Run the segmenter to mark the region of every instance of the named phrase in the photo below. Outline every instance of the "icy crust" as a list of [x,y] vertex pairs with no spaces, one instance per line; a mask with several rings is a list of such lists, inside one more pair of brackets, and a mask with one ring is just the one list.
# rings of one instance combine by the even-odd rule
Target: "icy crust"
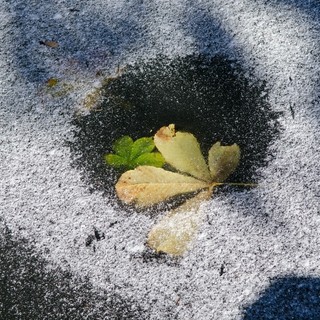
[[[145,313],[138,319],[240,319],[248,306],[258,301],[275,277],[298,276],[318,278],[320,274],[318,249],[320,244],[319,191],[319,104],[317,100],[319,64],[319,5],[314,1],[297,1],[293,4],[285,1],[217,1],[95,1],[88,2],[58,2],[48,4],[20,1],[9,4],[0,1],[3,10],[1,22],[0,79],[1,83],[0,122],[1,213],[14,238],[26,238],[49,263],[70,271],[76,276],[87,277],[94,287],[118,294],[124,299],[137,302]],[[123,65],[143,58],[150,59],[159,53],[174,57],[199,52],[209,54],[222,53],[238,59],[244,67],[253,69],[258,78],[266,80],[270,93],[270,102],[274,110],[284,112],[280,120],[284,131],[269,149],[273,156],[267,168],[261,168],[259,188],[250,191],[221,193],[204,205],[207,219],[193,248],[178,263],[167,258],[160,262],[143,254],[145,236],[155,220],[151,217],[137,213],[130,214],[114,209],[108,199],[99,193],[89,193],[76,168],[71,167],[70,152],[64,140],[73,139],[71,122],[77,105],[90,87],[97,82],[96,74],[99,68],[111,75],[119,63]],[[74,84],[74,89],[63,97],[52,97],[39,90],[50,76],[63,78]],[[47,38],[59,41],[59,49],[54,51],[37,43]],[[95,229],[104,232],[105,238],[99,241],[95,237],[91,244],[86,246],[86,240]],[[101,306],[98,301],[90,306],[96,312]],[[258,318],[266,318],[262,306]]]

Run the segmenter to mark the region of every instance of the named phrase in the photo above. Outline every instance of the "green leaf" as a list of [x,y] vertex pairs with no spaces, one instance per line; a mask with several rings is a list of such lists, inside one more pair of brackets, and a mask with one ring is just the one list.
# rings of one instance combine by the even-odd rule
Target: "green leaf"
[[158,152],[154,152],[150,153],[145,153],[141,155],[133,161],[134,163],[134,167],[145,165],[162,168],[161,167],[164,165],[165,161],[165,160],[162,155]]
[[122,157],[118,155],[112,154],[108,154],[104,156],[104,158],[107,163],[108,164],[116,168],[124,167],[127,166],[128,162],[127,159]]
[[129,159],[130,157],[131,150],[133,145],[133,141],[131,137],[128,136],[124,136],[115,141],[115,142],[113,146],[113,149],[116,154],[124,158]]
[[142,137],[144,138],[137,139],[133,144],[131,148],[131,150],[130,159],[132,160],[138,157],[143,154],[147,153],[151,153],[155,147],[155,145],[152,137]]
[[147,165],[157,167],[161,167],[165,164],[165,160],[162,155],[158,152],[153,152],[155,145],[152,137],[144,137],[133,141],[131,137],[127,136],[124,136],[115,141],[113,145],[114,154],[108,154],[104,156],[106,163],[117,168],[122,168],[133,169],[139,166],[143,165]]

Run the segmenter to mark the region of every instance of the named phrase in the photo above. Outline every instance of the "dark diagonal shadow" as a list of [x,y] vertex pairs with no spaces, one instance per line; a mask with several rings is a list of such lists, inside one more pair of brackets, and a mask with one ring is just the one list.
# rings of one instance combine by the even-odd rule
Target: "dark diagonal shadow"
[[[232,36],[225,31],[222,27],[220,23],[215,19],[209,9],[200,6],[196,4],[194,0],[190,0],[187,2],[185,15],[183,21],[183,26],[186,30],[186,34],[192,37],[195,42],[197,50],[200,54],[215,55],[216,52],[221,55],[221,53],[227,54],[229,45],[232,40]],[[191,7],[192,7],[192,10],[186,10]]]
[[[28,82],[41,83],[53,76],[50,72],[52,65],[57,65],[67,58],[77,60],[78,66],[85,70],[97,63],[97,58],[102,65],[108,65],[108,60],[116,61],[126,51],[134,50],[136,44],[140,46],[143,45],[143,37],[145,30],[137,24],[137,16],[144,14],[143,7],[136,4],[126,4],[127,8],[127,18],[122,13],[120,18],[117,12],[90,11],[90,6],[85,2],[70,2],[57,5],[52,1],[46,3],[21,0],[9,0],[7,5],[13,16],[12,23],[18,31],[14,33],[12,39],[14,54],[14,63],[16,68]],[[53,40],[58,43],[58,48],[47,47],[39,42],[47,40]]]
[[289,276],[273,280],[270,286],[263,292],[261,294],[259,299],[251,305],[246,307],[244,313],[243,320],[320,320],[320,278],[312,277],[299,277]]
[[46,270],[46,262],[38,256],[27,241],[23,239],[14,239],[11,234],[8,228],[0,224],[0,319],[5,320],[29,319],[36,320],[69,320],[90,319],[94,320],[115,319],[119,320],[124,319],[146,319],[148,318],[141,310],[136,302],[123,299],[122,297],[117,294],[103,291],[99,292],[93,288],[89,281],[79,279],[68,272],[55,268],[50,271]]

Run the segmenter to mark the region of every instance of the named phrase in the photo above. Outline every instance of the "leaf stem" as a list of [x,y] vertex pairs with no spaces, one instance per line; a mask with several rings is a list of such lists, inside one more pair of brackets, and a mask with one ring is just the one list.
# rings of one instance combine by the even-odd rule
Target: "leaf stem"
[[235,183],[229,182],[231,183],[226,183],[220,182],[222,183],[217,182],[213,182],[210,184],[210,188],[217,186],[223,185],[238,186],[251,187],[255,187],[259,185],[255,183]]

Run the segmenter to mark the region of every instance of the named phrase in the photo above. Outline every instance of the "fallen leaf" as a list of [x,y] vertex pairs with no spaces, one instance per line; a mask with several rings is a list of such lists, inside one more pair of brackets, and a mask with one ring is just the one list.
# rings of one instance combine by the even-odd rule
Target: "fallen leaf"
[[39,41],[40,44],[43,45],[47,46],[51,48],[57,48],[59,46],[58,42],[50,40],[45,40],[43,41]]
[[123,174],[122,175],[115,186],[117,194],[121,201],[127,204],[134,204],[139,208],[150,206],[167,200],[174,196],[197,191],[208,187],[208,183],[189,176],[187,176],[151,166],[140,166],[133,170],[128,171]]
[[113,150],[116,154],[108,154],[104,156],[105,161],[110,165],[117,168],[125,167],[129,169],[132,169],[142,165],[145,165],[157,167],[161,167],[164,165],[165,161],[162,155],[158,152],[153,152],[155,145],[152,137],[144,137],[133,141],[131,137],[127,136],[124,136],[117,140],[116,140],[113,146]]
[[211,194],[208,190],[204,190],[194,197],[186,201],[186,202],[176,209],[171,211],[166,215],[155,225],[153,227],[149,233],[147,242],[148,246],[155,250],[157,252],[162,252],[176,256],[182,256],[190,246],[198,231],[200,225],[203,218],[204,212],[199,208],[202,202],[210,198]]
[[131,150],[131,149],[133,145],[133,141],[131,137],[127,136],[124,136],[115,141],[114,145],[113,143],[113,148],[114,152],[120,156],[125,158],[128,159],[130,158]]
[[211,177],[205,160],[201,152],[199,143],[195,137],[191,133],[181,132],[176,132],[173,123],[167,127],[162,127],[156,134],[154,138],[154,143],[163,156],[166,162],[179,171],[189,174],[201,180],[210,181]]
[[155,146],[155,145],[152,138],[150,137],[142,137],[144,138],[137,139],[133,144],[131,148],[130,157],[130,159],[134,159],[138,157],[138,156],[146,153],[150,153],[154,150]]
[[135,167],[142,166],[151,166],[161,168],[164,164],[164,159],[162,155],[158,152],[152,152],[150,153],[146,153],[142,154],[133,160],[133,163]]
[[102,92],[101,88],[96,88],[87,94],[83,100],[83,103],[84,107],[91,111],[98,111],[99,109],[99,103],[101,102],[102,98]]
[[209,151],[208,160],[209,167],[211,175],[211,180],[217,182],[223,182],[234,172],[238,165],[240,160],[240,149],[238,145],[234,144],[230,146],[221,146],[221,142],[218,142],[213,145]]
[[52,87],[56,86],[58,83],[58,79],[56,78],[49,78],[46,82],[47,86],[51,88]]
[[[238,145],[222,146],[220,142],[215,143],[209,151],[207,164],[201,152],[199,143],[192,134],[183,132],[175,132],[175,126],[172,124],[159,130],[153,138],[141,138],[134,142],[130,137],[126,136],[116,142],[114,149],[119,155],[106,155],[107,162],[119,165],[124,157],[136,163],[143,164],[135,169],[125,172],[120,178],[115,186],[117,194],[120,200],[127,204],[132,204],[139,208],[143,208],[162,202],[179,195],[194,192],[198,194],[186,201],[182,205],[166,214],[151,230],[148,236],[147,244],[156,251],[178,256],[182,256],[190,246],[197,232],[203,217],[203,213],[200,206],[203,201],[209,199],[214,188],[219,185],[223,185],[228,176],[234,172],[240,161],[240,149]],[[154,161],[159,155],[159,162],[164,158],[166,162],[182,173],[173,172],[150,166],[144,165]],[[252,184],[234,183],[228,183],[232,185],[239,185],[252,186]],[[152,152],[155,145],[160,152]]]
[[105,155],[105,161],[110,165],[116,168],[120,168],[121,167],[126,166],[127,162],[127,159],[120,156],[116,154],[109,154]]

